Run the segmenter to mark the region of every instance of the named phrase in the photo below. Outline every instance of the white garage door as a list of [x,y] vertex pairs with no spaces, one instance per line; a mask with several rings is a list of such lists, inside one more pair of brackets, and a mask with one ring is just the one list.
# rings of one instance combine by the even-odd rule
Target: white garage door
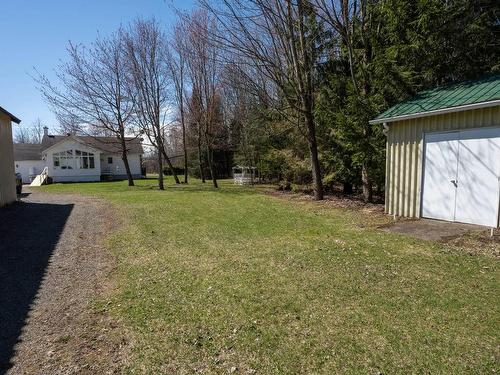
[[500,128],[487,128],[441,133],[431,133],[425,135],[424,150],[424,165],[422,203],[422,217],[482,225],[494,227],[498,226],[498,214],[500,195]]

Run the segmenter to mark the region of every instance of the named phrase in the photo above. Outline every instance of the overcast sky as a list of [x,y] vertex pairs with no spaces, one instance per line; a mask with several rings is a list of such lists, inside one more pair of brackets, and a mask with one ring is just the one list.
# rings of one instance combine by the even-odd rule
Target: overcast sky
[[57,128],[57,121],[43,100],[31,76],[35,69],[53,79],[56,66],[66,58],[66,47],[69,40],[76,43],[89,43],[95,39],[98,32],[104,36],[139,17],[154,17],[164,25],[167,32],[175,21],[175,9],[187,9],[193,6],[196,0],[23,0],[0,0],[0,12],[2,20],[2,30],[0,34],[0,105],[22,120],[21,126],[30,126],[38,117],[52,129]]

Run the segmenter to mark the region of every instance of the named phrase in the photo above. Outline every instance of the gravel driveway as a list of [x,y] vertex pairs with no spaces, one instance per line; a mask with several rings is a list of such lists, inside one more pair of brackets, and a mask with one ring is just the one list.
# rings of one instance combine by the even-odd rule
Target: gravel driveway
[[94,374],[116,373],[121,371],[128,346],[126,337],[118,322],[114,321],[105,313],[105,309],[98,309],[91,303],[98,298],[104,299],[114,288],[109,278],[114,266],[114,259],[102,245],[102,238],[116,227],[114,212],[110,205],[96,198],[73,195],[49,194],[27,190],[23,202],[0,209],[0,374]]

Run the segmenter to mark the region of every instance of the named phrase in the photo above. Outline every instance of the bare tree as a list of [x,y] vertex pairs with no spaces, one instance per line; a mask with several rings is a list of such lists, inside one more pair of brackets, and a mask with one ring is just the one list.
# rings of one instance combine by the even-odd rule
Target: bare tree
[[40,118],[38,118],[28,127],[20,126],[17,130],[14,136],[14,141],[17,143],[21,143],[40,144],[44,133],[44,125]]
[[247,88],[252,82],[245,79],[241,72],[241,67],[234,69],[231,65],[227,65],[224,74],[224,104],[223,108],[225,113],[224,118],[231,130],[231,137],[230,141],[232,146],[238,148],[240,159],[240,164],[253,167],[256,167],[257,161],[257,156],[255,150],[255,146],[258,141],[255,137],[259,134],[258,127],[262,126],[256,114],[258,106],[262,103],[257,95]]
[[169,53],[168,58],[168,64],[174,85],[176,103],[177,103],[182,133],[184,164],[184,183],[188,183],[188,159],[186,135],[185,106],[185,101],[186,95],[185,91],[186,79],[186,59],[187,55],[186,44],[186,24],[184,20],[180,19],[174,28],[171,44],[171,51],[174,53]]
[[82,134],[80,122],[77,116],[71,114],[63,113],[55,113],[56,117],[58,121],[58,132],[64,134]]
[[[358,14],[360,0],[343,0],[337,2],[329,0],[314,0],[314,4],[318,11],[317,13],[319,17],[337,32],[346,48],[349,63],[349,67],[351,78],[355,92],[358,93],[359,89],[358,81],[355,74],[354,33],[354,21]],[[366,1],[361,0],[363,4]]]
[[[199,86],[197,83],[197,80],[193,80],[191,94],[187,101],[188,113],[189,124],[194,128],[193,134],[195,139],[198,156],[198,160],[200,177],[203,183],[205,183],[204,160],[203,144],[202,131],[202,123],[203,111],[201,103],[201,94]],[[192,64],[189,64],[190,68],[190,73],[193,78],[195,72],[193,69]]]
[[14,137],[14,142],[17,143],[31,143],[30,135],[29,130],[28,128],[21,126],[17,128]]
[[[337,33],[347,53],[350,75],[354,91],[362,103],[361,108],[366,108],[370,107],[366,103],[366,98],[370,95],[371,87],[366,67],[370,65],[372,57],[372,49],[367,36],[369,23],[367,15],[367,0],[342,0],[337,2],[329,0],[314,0],[314,3],[318,10],[319,17]],[[363,158],[362,165],[362,176],[363,194],[365,201],[371,202],[373,195],[373,182],[369,172],[370,153]],[[362,121],[364,139],[369,140],[373,130],[368,122],[368,115],[366,120]]]
[[316,52],[318,41],[315,28],[315,10],[310,1],[306,0],[221,0],[220,6],[206,0],[201,0],[203,6],[216,17],[222,30],[214,36],[215,41],[231,53],[231,60],[243,64],[248,64],[275,85],[278,95],[285,103],[283,115],[292,114],[292,121],[295,122],[308,143],[314,188],[314,195],[317,200],[323,199],[323,187],[318,153],[314,109],[315,72],[319,57]]
[[108,38],[99,38],[88,47],[70,43],[68,48],[69,62],[62,64],[57,71],[57,76],[60,83],[60,88],[50,82],[45,76],[41,75],[36,79],[43,96],[64,126],[71,126],[72,130],[91,135],[114,135],[121,149],[121,157],[125,167],[129,187],[134,185],[127,156],[129,151],[130,144],[125,137],[131,129],[131,118],[134,111],[134,102],[130,96],[125,77],[126,69],[123,51],[124,47],[123,31],[119,31]]
[[40,118],[37,118],[32,124],[30,128],[31,138],[31,142],[37,144],[41,144],[44,133],[44,129],[45,125],[44,124]]
[[164,142],[164,130],[170,100],[169,95],[169,82],[170,76],[167,64],[165,37],[155,19],[149,20],[139,20],[132,24],[126,35],[126,49],[129,66],[130,86],[133,92],[132,96],[136,105],[136,112],[134,118],[138,127],[145,133],[152,145],[157,149],[158,177],[159,190],[164,190],[163,165],[163,157],[167,163],[178,184],[179,181],[171,162],[166,152]]
[[192,89],[192,97],[190,101],[191,106],[190,110],[198,126],[198,143],[200,163],[200,169],[203,174],[201,146],[205,146],[206,157],[214,188],[218,187],[214,158],[214,150],[218,135],[218,130],[222,124],[221,113],[221,101],[220,96],[222,85],[221,75],[223,68],[221,61],[221,49],[211,43],[211,36],[218,33],[216,20],[203,10],[197,10],[192,13],[188,23],[187,54],[188,67]]

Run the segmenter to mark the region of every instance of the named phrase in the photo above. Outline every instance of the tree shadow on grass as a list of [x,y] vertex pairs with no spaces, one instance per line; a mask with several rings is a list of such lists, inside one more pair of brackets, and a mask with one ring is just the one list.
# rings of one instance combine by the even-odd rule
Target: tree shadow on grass
[[[199,192],[216,193],[234,195],[244,195],[262,193],[264,188],[269,188],[270,184],[241,185],[234,184],[232,179],[226,179],[218,180],[219,188],[214,188],[210,179],[206,183],[202,183],[198,180],[192,179],[190,183],[186,184],[183,183],[179,184],[172,183],[171,181],[165,182],[165,191],[186,192],[184,193]],[[147,179],[138,180],[139,182],[136,186],[137,189],[142,190],[158,190],[157,178],[149,178]]]
[[12,359],[15,353],[15,345],[19,340],[24,326],[36,298],[52,254],[58,242],[67,220],[73,208],[72,204],[17,203],[0,209],[0,374],[4,374],[12,365]]
[[219,188],[215,188],[211,185],[202,186],[198,185],[194,185],[190,186],[186,185],[182,186],[178,185],[171,185],[165,188],[175,191],[184,192],[206,192],[222,194],[243,195],[258,193],[258,190],[251,187],[234,186],[226,185],[220,186]]

